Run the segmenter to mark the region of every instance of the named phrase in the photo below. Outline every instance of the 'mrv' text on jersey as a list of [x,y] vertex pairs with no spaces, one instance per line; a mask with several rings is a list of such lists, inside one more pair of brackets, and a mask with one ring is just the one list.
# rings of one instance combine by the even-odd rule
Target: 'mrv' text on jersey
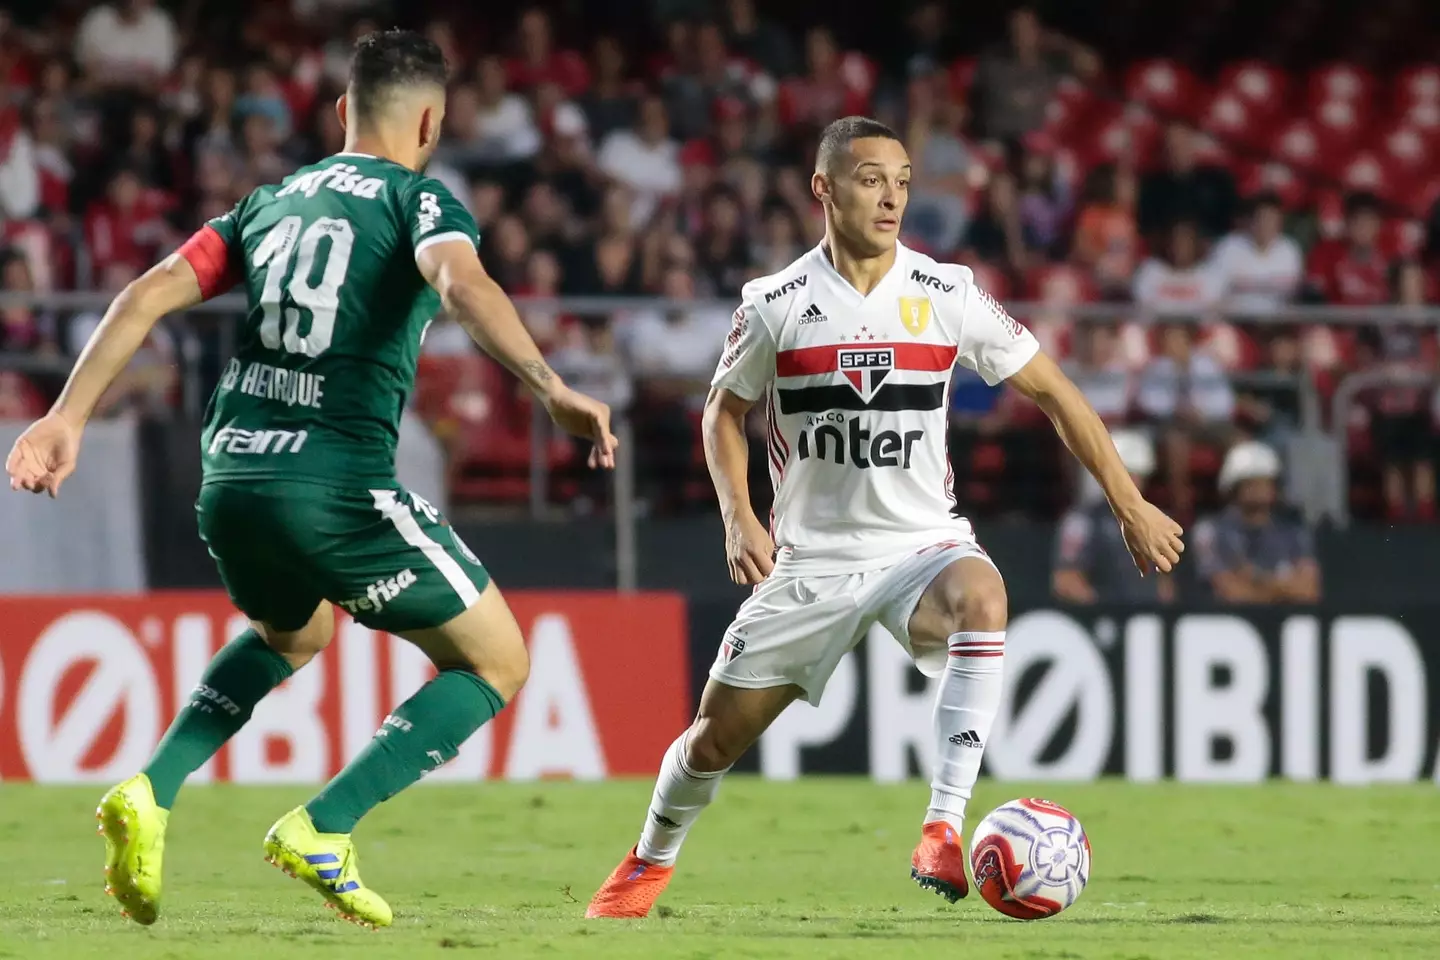
[[956,284],[946,284],[938,278],[921,272],[918,270],[912,270],[910,278],[921,285],[948,293],[954,291]]

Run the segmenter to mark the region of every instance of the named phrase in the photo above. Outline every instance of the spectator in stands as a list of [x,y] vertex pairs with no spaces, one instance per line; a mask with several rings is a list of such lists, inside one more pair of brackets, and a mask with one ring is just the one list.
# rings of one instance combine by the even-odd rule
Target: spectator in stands
[[512,163],[532,158],[540,150],[541,138],[530,104],[523,95],[508,91],[505,65],[498,56],[482,57],[475,69],[476,117],[478,140],[475,145],[486,161],[493,163]]
[[1104,322],[1083,322],[1074,327],[1074,349],[1063,365],[1067,373],[1102,419],[1112,428],[1122,425],[1130,419],[1134,390],[1134,377],[1120,355],[1118,334],[1113,324]]
[[507,62],[507,87],[519,91],[527,91],[545,82],[557,83],[567,96],[575,96],[584,90],[589,80],[588,68],[583,58],[572,51],[555,49],[549,15],[542,9],[533,6],[522,13],[516,31],[518,54]]
[[81,21],[75,43],[75,56],[90,81],[105,86],[156,86],[175,65],[178,47],[174,22],[169,13],[149,0],[120,0],[95,7]]
[[706,295],[725,299],[738,297],[742,286],[749,281],[749,251],[741,218],[740,202],[735,192],[726,185],[717,185],[708,192],[705,199],[704,225],[695,245],[697,250],[699,271],[705,282]]
[[695,298],[693,275],[688,269],[672,268],[665,270],[660,293],[677,304],[662,311],[648,311],[631,317],[622,341],[637,382],[635,420],[638,480],[646,498],[659,509],[673,509],[681,503],[692,463],[696,430],[694,419],[699,416],[729,325],[729,315],[677,305]]
[[1022,269],[1026,261],[1023,237],[1021,231],[1015,181],[1009,173],[1002,172],[991,178],[981,208],[970,221],[966,230],[959,259],[965,262],[978,261],[1004,266],[1011,270]]
[[1247,202],[1248,214],[1245,227],[1229,234],[1217,244],[1212,253],[1212,266],[1222,291],[1225,307],[1230,314],[1242,316],[1268,316],[1279,312],[1293,300],[1303,278],[1303,259],[1299,246],[1294,239],[1283,233],[1284,217],[1282,201],[1274,192],[1257,193]]
[[799,257],[806,247],[796,216],[783,202],[777,200],[770,203],[765,208],[760,230],[755,236],[752,244],[750,273],[754,276],[764,276],[778,272]]
[[727,0],[725,5],[726,17],[727,43],[736,53],[755,63],[772,77],[781,78],[791,76],[796,72],[797,60],[793,46],[786,31],[775,24],[758,15],[755,0]]
[[732,59],[726,45],[723,31],[718,22],[704,21],[695,28],[693,67],[672,70],[662,81],[662,91],[675,134],[682,141],[704,136],[710,131],[712,123],[712,105],[719,99],[733,99],[743,103],[747,95],[747,75],[742,63]]
[[[1435,433],[1426,398],[1432,388],[1429,381],[1436,371],[1436,348],[1432,326],[1421,323],[1390,322],[1361,329],[1358,361],[1389,373],[1389,382],[1362,396],[1361,401],[1368,409],[1374,454],[1381,464],[1385,518],[1391,522],[1417,521],[1434,522],[1436,515]],[[1392,278],[1395,305],[1422,308],[1425,302],[1425,275],[1419,263],[1408,261],[1397,264]]]
[[946,95],[948,76],[941,71],[911,81],[906,144],[914,165],[913,177],[904,225],[908,240],[938,256],[945,256],[958,248],[968,226],[970,177],[973,160],[962,131],[966,114],[964,105]]
[[1108,299],[1128,298],[1139,249],[1139,240],[1135,216],[1135,180],[1133,172],[1128,166],[1105,164],[1091,171],[1082,194],[1074,241],[1073,259],[1090,271],[1102,296]]
[[47,407],[43,396],[39,390],[25,375],[13,370],[0,369],[0,421],[23,421],[42,415]]
[[805,47],[807,71],[804,75],[787,79],[781,86],[780,97],[781,122],[802,140],[834,120],[847,115],[867,113],[869,105],[867,94],[850,81],[843,68],[843,55],[829,27],[815,26],[807,30]]
[[1153,242],[1177,219],[1194,219],[1207,242],[1225,234],[1232,228],[1236,201],[1236,190],[1233,176],[1223,167],[1199,162],[1196,130],[1182,122],[1175,122],[1166,127],[1163,166],[1143,177],[1140,188],[1138,216],[1141,233]]
[[979,62],[970,93],[970,105],[979,135],[989,140],[1014,142],[1044,125],[1046,109],[1061,77],[1070,70],[1088,76],[1098,68],[1098,61],[1092,52],[1057,34],[1048,34],[1035,11],[1029,7],[1020,7],[1011,13],[1009,20],[1009,42],[984,55]]
[[[628,414],[634,394],[634,385],[628,368],[618,349],[612,325],[606,317],[590,317],[567,329],[560,347],[548,355],[549,364],[568,385],[608,404],[615,418]],[[585,470],[580,472],[581,502],[574,505],[581,512],[587,512],[597,503],[606,501],[610,478],[601,472]],[[591,446],[571,439],[575,449],[575,463],[584,464]]]
[[1390,302],[1392,291],[1389,262],[1379,245],[1382,222],[1380,203],[1376,196],[1366,191],[1349,195],[1345,202],[1345,228],[1343,237],[1319,242],[1311,251],[1307,267],[1307,283],[1319,299],[1333,304],[1355,306],[1371,306]]
[[1018,169],[1018,214],[1025,247],[1047,259],[1063,259],[1069,240],[1066,230],[1071,212],[1072,199],[1069,186],[1058,173],[1047,139],[1033,135],[1027,138],[1027,147],[1010,165]]
[[1236,406],[1237,419],[1248,433],[1286,456],[1301,423],[1300,395],[1305,383],[1312,376],[1305,366],[1298,327],[1286,324],[1263,328],[1259,338],[1263,359],[1260,369],[1272,378],[1271,382],[1247,382],[1237,391]]
[[[20,110],[0,100],[0,220],[29,218],[35,214],[41,199],[41,176],[31,132],[23,122]],[[0,76],[0,94],[4,91],[4,79]]]
[[1194,333],[1188,323],[1168,323],[1161,328],[1161,353],[1141,371],[1137,404],[1161,442],[1173,516],[1193,518],[1195,505],[1191,461],[1193,448],[1196,443],[1225,449],[1234,439],[1233,415],[1236,399],[1222,366],[1208,353],[1193,348]]
[[627,78],[627,63],[623,47],[614,36],[602,36],[596,40],[592,53],[593,79],[590,86],[575,100],[585,114],[590,134],[596,142],[602,142],[613,132],[633,126],[638,118],[637,86]]
[[[0,308],[0,352],[11,352],[32,355],[48,355],[57,353],[58,343],[55,317],[48,312],[25,305],[9,305]],[[22,253],[16,250],[0,250],[0,287],[8,293],[17,294],[35,293],[36,287],[30,263]]]
[[[1089,474],[1082,471],[1082,490],[1074,507],[1065,515],[1058,528],[1052,572],[1052,594],[1058,600],[1081,604],[1128,604],[1169,603],[1175,599],[1174,579],[1153,572],[1142,578],[1114,520],[1112,510],[1102,491]],[[1120,430],[1111,435],[1122,462],[1139,488],[1144,489],[1155,468],[1155,453],[1151,441],[1142,431]]]
[[1160,254],[1147,259],[1136,272],[1133,285],[1133,300],[1145,313],[1171,316],[1180,315],[1197,320],[1208,317],[1218,304],[1221,292],[1212,264],[1200,259],[1198,227],[1193,220],[1183,219],[1174,222],[1167,232]]
[[1321,577],[1311,533],[1300,520],[1278,505],[1277,481],[1281,472],[1280,459],[1273,449],[1254,440],[1236,445],[1226,456],[1219,475],[1219,489],[1227,504],[1220,513],[1201,520],[1196,526],[1192,540],[1200,585],[1218,601],[1229,603],[1314,604],[1321,599]]
[[638,123],[634,129],[622,129],[612,132],[601,145],[597,160],[598,168],[611,179],[628,187],[632,196],[631,225],[638,227],[648,222],[662,202],[677,195],[681,187],[681,173],[678,156],[679,146],[669,133],[669,124],[663,99],[649,94],[641,101]]

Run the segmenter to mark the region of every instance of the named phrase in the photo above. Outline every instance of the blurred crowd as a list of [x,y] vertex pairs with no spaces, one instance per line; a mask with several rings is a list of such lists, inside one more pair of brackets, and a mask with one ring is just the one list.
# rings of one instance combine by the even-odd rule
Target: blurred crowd
[[[808,188],[816,132],[834,117],[863,112],[884,119],[903,135],[916,165],[903,241],[940,259],[966,263],[994,296],[1032,306],[1015,312],[1068,367],[1109,423],[1141,428],[1156,448],[1155,496],[1184,519],[1217,504],[1224,452],[1242,439],[1259,439],[1282,453],[1301,427],[1306,391],[1325,398],[1350,370],[1383,365],[1416,377],[1366,392],[1346,424],[1357,466],[1354,507],[1371,517],[1435,519],[1436,345],[1433,325],[1374,323],[1367,309],[1434,303],[1440,231],[1428,228],[1440,172],[1417,173],[1406,203],[1357,173],[1311,168],[1255,134],[1285,78],[1264,67],[1226,71],[1191,105],[1137,65],[1112,63],[1022,6],[981,43],[966,34],[953,4],[917,2],[868,48],[845,46],[823,22],[799,31],[772,21],[756,0],[650,0],[621,32],[580,33],[544,5],[485,15],[493,30],[439,17],[415,23],[445,49],[453,70],[444,141],[429,170],[467,205],[481,226],[485,265],[522,304],[522,315],[560,373],[631,417],[645,502],[655,510],[682,510],[707,496],[695,422],[741,284],[779,269],[820,239],[823,220]],[[0,13],[0,288],[10,291],[115,290],[252,189],[342,148],[335,110],[354,37],[418,15],[352,0],[258,2],[231,21],[204,4],[122,0],[102,5],[35,4]],[[459,499],[525,500],[533,455],[548,461],[559,499],[598,504],[606,489],[576,469],[571,445],[532,433],[525,398],[443,321],[429,333],[414,409],[449,446],[452,485]],[[1063,458],[1033,410],[961,371],[953,393],[951,438],[962,502],[975,512],[1057,516],[1071,500]],[[181,359],[213,372],[227,341],[215,324],[178,319],[159,327],[103,412],[163,417],[181,401]],[[73,358],[99,318],[13,305],[0,311],[0,357]],[[0,417],[30,417],[56,385],[36,364],[0,364]],[[524,306],[527,297],[663,296],[665,309],[591,315]],[[1294,304],[1349,307],[1342,326],[1276,322]],[[1440,71],[1403,107],[1430,149],[1423,106],[1440,115]],[[1356,92],[1327,80],[1320,100],[1290,98],[1324,122]]]

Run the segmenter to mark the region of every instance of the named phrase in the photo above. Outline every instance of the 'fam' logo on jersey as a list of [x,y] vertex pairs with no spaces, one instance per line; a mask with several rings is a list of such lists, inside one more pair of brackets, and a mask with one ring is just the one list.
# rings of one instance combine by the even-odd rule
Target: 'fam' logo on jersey
[[895,366],[894,348],[873,349],[857,348],[840,348],[837,352],[837,360],[839,369],[863,401],[868,403]]

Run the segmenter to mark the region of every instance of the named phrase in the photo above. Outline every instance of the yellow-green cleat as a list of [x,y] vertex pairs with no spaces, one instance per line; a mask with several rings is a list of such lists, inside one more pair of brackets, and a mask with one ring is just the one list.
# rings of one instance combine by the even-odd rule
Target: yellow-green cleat
[[100,833],[106,844],[105,891],[120,903],[123,915],[143,925],[152,925],[158,919],[162,882],[162,864],[165,834],[169,812],[157,805],[149,778],[141,773],[115,786],[103,796],[96,811]]
[[349,834],[322,834],[316,830],[308,813],[303,806],[289,812],[272,826],[264,841],[265,860],[290,876],[302,880],[322,895],[329,906],[346,919],[371,929],[392,924],[392,909],[381,896],[363,884],[358,873],[358,855]]

